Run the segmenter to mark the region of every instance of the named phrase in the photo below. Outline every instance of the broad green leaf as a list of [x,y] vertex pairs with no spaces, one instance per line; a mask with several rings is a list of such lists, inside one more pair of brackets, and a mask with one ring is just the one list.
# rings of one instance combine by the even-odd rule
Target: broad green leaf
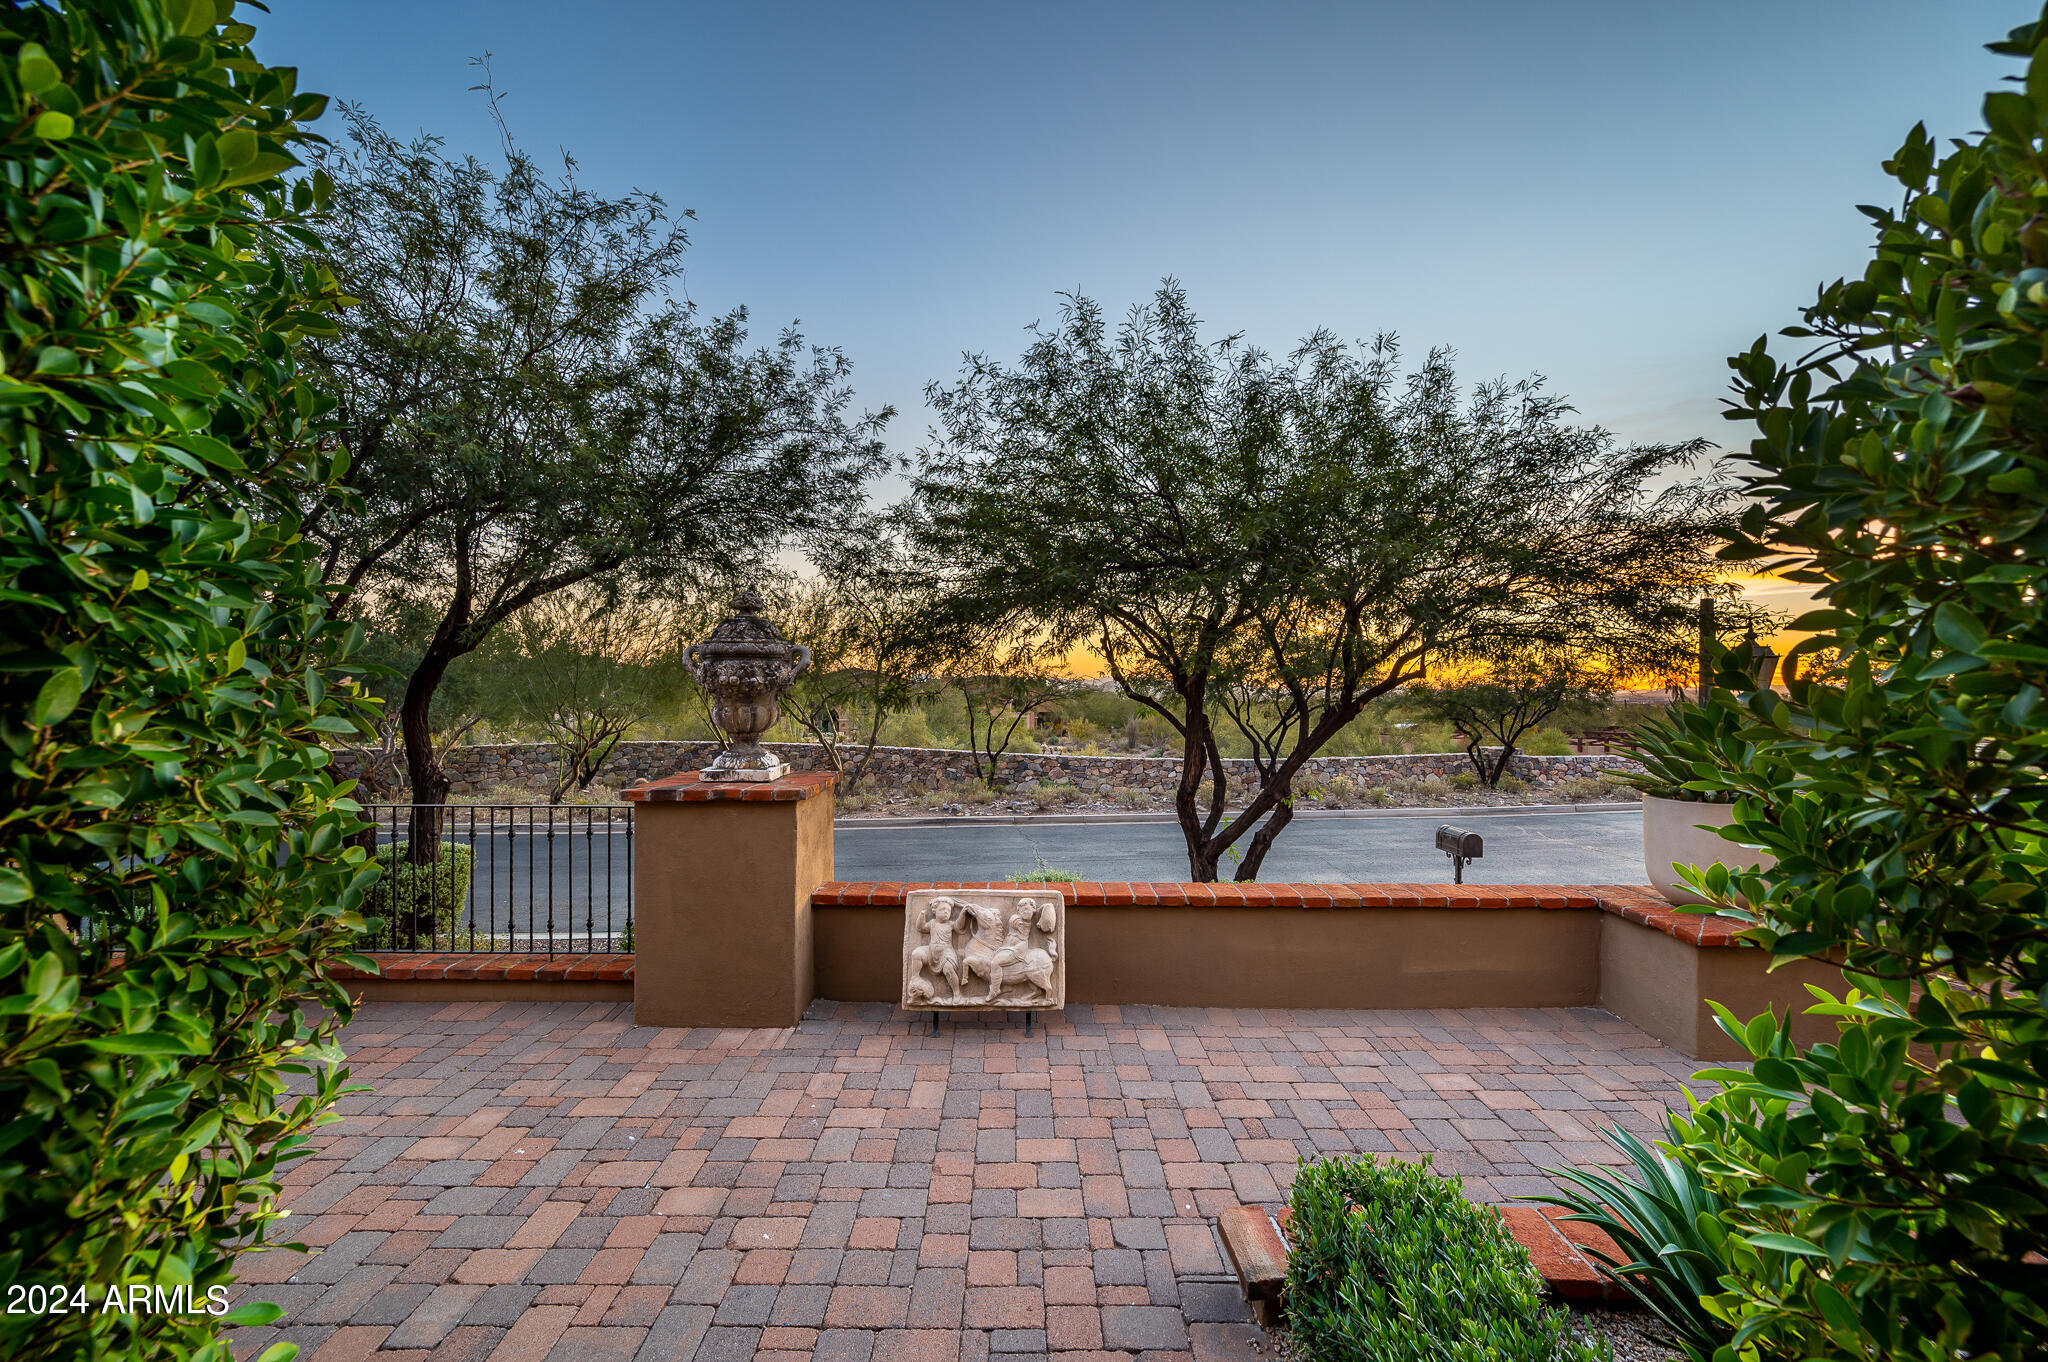
[[69,715],[78,705],[83,693],[83,677],[78,667],[68,667],[56,671],[43,683],[29,709],[28,718],[31,723],[41,728],[56,724]]

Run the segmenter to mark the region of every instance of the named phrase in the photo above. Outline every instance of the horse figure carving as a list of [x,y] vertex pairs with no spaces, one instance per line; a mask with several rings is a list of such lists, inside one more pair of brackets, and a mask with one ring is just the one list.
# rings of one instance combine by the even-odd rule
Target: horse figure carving
[[1041,930],[1048,931],[1055,920],[1053,904],[1024,900],[1006,922],[1000,906],[970,903],[964,905],[975,920],[976,932],[960,956],[966,975],[978,975],[990,981],[985,1001],[995,1004],[1006,982],[1027,978],[1049,1000],[1055,993],[1053,974],[1057,957],[1053,950],[1030,945],[1030,934],[1035,918]]

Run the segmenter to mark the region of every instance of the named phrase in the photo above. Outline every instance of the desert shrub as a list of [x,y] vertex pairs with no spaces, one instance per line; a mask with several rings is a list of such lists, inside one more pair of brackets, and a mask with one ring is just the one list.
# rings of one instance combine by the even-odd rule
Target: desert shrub
[[1436,1175],[1427,1165],[1364,1156],[1304,1162],[1290,1196],[1292,1241],[1286,1288],[1286,1319],[1309,1358],[1335,1362],[1595,1362],[1603,1353],[1592,1344],[1572,1342],[1565,1312],[1544,1307],[1542,1279],[1495,1212],[1464,1199],[1459,1178]]
[[1844,964],[1848,994],[1810,1009],[1839,1028],[1829,1043],[1795,1046],[1780,1018],[1721,1019],[1755,1062],[1715,1073],[1720,1085],[1680,1127],[1680,1153],[1729,1204],[1728,1226],[1758,1253],[1708,1301],[1744,1358],[2038,1359],[2048,1320],[2039,1255],[2048,1249],[2048,796],[2048,714],[2042,689],[2048,642],[2048,271],[2044,271],[2042,139],[2048,124],[2048,27],[2029,23],[1993,49],[2024,61],[2027,74],[1984,98],[1985,132],[1943,148],[1917,126],[1887,166],[1904,191],[1898,211],[1872,208],[1877,251],[1861,277],[1825,286],[1795,332],[1803,359],[1781,365],[1761,341],[1734,360],[1737,396],[1729,412],[1757,429],[1738,471],[1755,503],[1730,558],[1762,561],[1817,586],[1821,608],[1791,626],[1810,633],[1793,651],[1826,650],[1843,660],[1832,676],[1794,678],[1783,698],[1728,667],[1672,743],[1700,789],[1734,801],[1728,839],[1775,855],[1774,869],[1737,875],[1717,866],[1687,877],[1724,911],[1756,918],[1752,939],[1779,959],[1830,957]]
[[938,745],[925,712],[921,709],[907,709],[888,712],[881,725],[879,739],[881,745],[922,748],[932,748]]
[[1327,781],[1324,788],[1329,799],[1336,802],[1345,802],[1357,797],[1360,787],[1359,782],[1347,776],[1334,776]]
[[1080,788],[1071,782],[1052,782],[1040,781],[1028,794],[1038,809],[1045,810],[1059,807],[1081,799]]
[[1081,882],[1081,876],[1073,872],[1054,867],[1041,857],[1032,870],[1015,874],[1009,878],[1011,883],[1074,883]]
[[1496,784],[1495,789],[1502,793],[1511,794],[1519,794],[1525,792],[1528,788],[1528,782],[1520,778],[1511,776],[1502,776]]
[[1630,787],[1623,783],[1597,778],[1571,778],[1557,782],[1550,790],[1551,795],[1564,802],[1580,802],[1603,801],[1628,791]]
[[1478,787],[1481,782],[1479,777],[1475,774],[1467,772],[1455,773],[1448,777],[1448,784],[1451,789],[1461,792],[1469,791]]
[[330,770],[326,744],[371,729],[350,701],[346,633],[330,620],[303,518],[324,513],[342,464],[323,450],[319,428],[329,404],[302,381],[293,356],[308,332],[331,327],[332,281],[278,264],[285,237],[302,239],[325,182],[280,180],[323,102],[249,50],[252,31],[211,0],[69,0],[0,10],[5,329],[0,439],[8,454],[0,527],[0,921],[0,1284],[89,1290],[89,1311],[0,1314],[0,1356],[226,1359],[219,1328],[275,1318],[275,1307],[251,1305],[228,1316],[103,1310],[108,1289],[136,1282],[190,1286],[198,1300],[233,1281],[236,1255],[267,1246],[282,1174],[346,1087],[334,1039],[351,1006],[332,969],[351,961],[361,896],[376,872],[347,840],[362,824]]
[[989,803],[1001,797],[1001,792],[990,790],[982,781],[968,780],[936,785],[911,798],[913,805],[920,808],[933,808],[948,805],[981,805]]
[[1392,804],[1394,796],[1391,791],[1385,786],[1374,786],[1363,795],[1365,803],[1375,807],[1384,807]]
[[472,847],[454,842],[443,842],[433,862],[413,864],[406,859],[410,843],[400,841],[379,846],[376,859],[385,873],[364,898],[363,913],[381,920],[371,937],[377,949],[419,950],[453,945],[468,898],[474,861]]
[[1409,802],[1420,803],[1438,802],[1448,797],[1451,787],[1442,776],[1430,776],[1425,778],[1395,777],[1389,780],[1386,787],[1392,796]]

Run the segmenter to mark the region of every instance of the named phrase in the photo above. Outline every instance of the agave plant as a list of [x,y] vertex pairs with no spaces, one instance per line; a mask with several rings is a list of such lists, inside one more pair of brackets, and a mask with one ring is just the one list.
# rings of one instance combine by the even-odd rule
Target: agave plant
[[1698,745],[1685,720],[1691,707],[1686,701],[1673,704],[1668,715],[1654,717],[1637,727],[1618,746],[1617,752],[1641,764],[1643,771],[1608,770],[1601,774],[1627,783],[1643,793],[1660,798],[1706,802],[1733,802],[1726,796],[1686,787],[1702,774],[1696,769]]
[[1659,1320],[1669,1344],[1680,1347],[1696,1362],[1703,1362],[1731,1338],[1732,1328],[1705,1309],[1701,1299],[1721,1291],[1719,1279],[1748,1248],[1728,1231],[1722,1219],[1723,1202],[1688,1165],[1621,1128],[1613,1126],[1601,1133],[1629,1157],[1635,1176],[1601,1169],[1550,1170],[1568,1188],[1559,1195],[1530,1198],[1572,1211],[1565,1219],[1589,1223],[1606,1232],[1624,1256],[1618,1260],[1589,1245],[1586,1249],[1620,1285]]

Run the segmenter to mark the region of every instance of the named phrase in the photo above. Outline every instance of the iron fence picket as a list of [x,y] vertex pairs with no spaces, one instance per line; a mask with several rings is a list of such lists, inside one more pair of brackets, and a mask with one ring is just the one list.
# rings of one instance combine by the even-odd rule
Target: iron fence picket
[[[539,804],[381,805],[365,806],[374,854],[386,859],[388,886],[381,905],[386,922],[367,949],[391,952],[451,950],[544,955],[629,949],[633,915],[632,857],[634,822],[632,805],[566,807]],[[408,844],[414,831],[430,822],[439,829],[439,848],[429,861],[416,861]],[[452,848],[463,848],[469,859],[467,880],[456,895]],[[600,821],[604,826],[603,876],[598,875],[596,840]],[[583,821],[580,883],[578,875],[578,813]],[[577,942],[576,918],[581,907],[583,941]],[[525,932],[519,931],[523,896]]]

